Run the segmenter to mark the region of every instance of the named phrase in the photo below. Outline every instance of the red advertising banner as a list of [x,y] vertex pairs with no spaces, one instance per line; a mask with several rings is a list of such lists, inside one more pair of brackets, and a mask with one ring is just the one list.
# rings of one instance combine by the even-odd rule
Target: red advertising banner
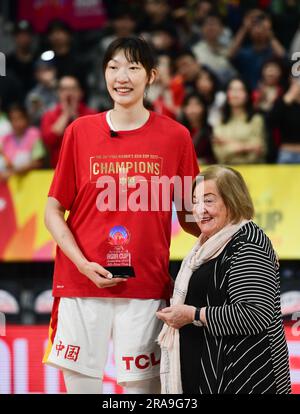
[[19,19],[25,19],[31,22],[37,32],[41,32],[45,31],[50,21],[55,19],[59,19],[63,20],[71,26],[75,30],[100,28],[107,22],[106,10],[102,0],[35,0],[29,1],[25,0],[20,0],[18,4],[19,9],[18,14]]
[[[42,357],[47,344],[48,326],[8,326],[6,330],[6,336],[0,337],[0,394],[25,394],[32,393],[51,394],[64,393],[65,389],[61,372],[54,368],[42,364]],[[295,394],[300,394],[300,321],[297,321],[292,324],[286,324],[285,328],[290,357],[290,364],[292,384],[292,392]],[[103,390],[105,394],[116,394],[124,392],[121,387],[117,385],[116,381],[114,359],[111,345],[109,352],[105,373]]]

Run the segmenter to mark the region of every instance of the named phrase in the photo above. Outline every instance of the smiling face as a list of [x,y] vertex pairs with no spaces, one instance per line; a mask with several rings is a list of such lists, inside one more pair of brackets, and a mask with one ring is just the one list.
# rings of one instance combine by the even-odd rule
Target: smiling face
[[153,69],[149,77],[143,65],[139,62],[132,62],[128,61],[123,50],[118,50],[107,64],[105,71],[105,78],[108,91],[115,104],[126,107],[130,107],[139,104],[143,104],[144,93],[146,86],[151,84],[154,80],[155,76],[155,72]]
[[209,238],[218,232],[227,225],[231,221],[229,212],[222,198],[219,193],[215,180],[201,181],[196,187],[193,196],[193,215],[203,235],[207,238]]

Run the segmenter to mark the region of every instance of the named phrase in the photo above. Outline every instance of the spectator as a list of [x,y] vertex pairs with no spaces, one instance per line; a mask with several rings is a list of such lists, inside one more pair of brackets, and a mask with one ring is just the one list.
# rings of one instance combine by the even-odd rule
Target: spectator
[[254,114],[252,108],[250,93],[245,84],[241,79],[235,78],[228,83],[227,92],[227,100],[224,107],[224,113],[222,123],[214,127],[213,150],[219,164],[236,164],[259,163],[265,160],[266,147],[264,122],[263,117],[259,114]]
[[184,100],[182,107],[182,112],[181,123],[189,129],[193,142],[196,154],[198,159],[201,163],[209,164],[215,162],[214,156],[212,150],[211,142],[212,136],[212,130],[211,126],[207,123],[207,111],[206,106],[204,101],[199,94],[194,93],[187,96]]
[[68,24],[60,20],[54,20],[49,23],[47,30],[47,36],[50,48],[50,49],[54,51],[55,57],[55,65],[57,74],[57,78],[70,75],[78,78],[83,86],[86,87],[86,77],[89,69],[83,57],[82,53],[75,49],[73,43],[73,33]]
[[173,58],[175,57],[178,52],[178,44],[177,40],[176,31],[170,26],[166,25],[162,25],[156,27],[151,33],[150,39],[155,50],[157,54],[166,54]]
[[213,13],[213,5],[211,1],[209,0],[200,0],[195,4],[193,12],[193,21],[191,29],[192,31],[192,35],[190,39],[190,45],[193,45],[200,40],[201,40],[201,29],[204,22],[206,18],[209,14]]
[[119,5],[115,10],[110,24],[107,29],[106,34],[102,38],[100,42],[100,48],[103,53],[112,41],[119,37],[127,37],[132,35],[136,32],[137,28],[137,24],[138,18],[134,10],[127,6],[123,6]]
[[46,153],[42,143],[40,131],[38,128],[29,126],[29,119],[26,108],[16,104],[11,107],[8,112],[8,116],[12,126],[12,132],[3,137],[1,148],[2,157],[5,161],[2,165],[2,169],[0,172],[0,180],[4,180],[15,174],[21,174],[29,171],[33,169],[40,168]]
[[96,112],[86,106],[82,101],[83,95],[83,91],[80,85],[79,80],[72,76],[63,76],[58,83],[58,104],[53,109],[48,111],[43,115],[41,129],[42,127],[42,136],[45,144],[49,152],[50,158],[50,163],[52,168],[55,168],[58,160],[63,136],[66,127],[79,116],[88,115]]
[[190,9],[186,4],[186,3],[180,0],[177,3],[176,0],[174,5],[171,1],[170,5],[172,9],[172,18],[174,19],[174,23],[172,22],[171,26],[169,26],[171,30],[176,29],[176,38],[178,43],[180,47],[184,47],[189,44],[191,39],[193,35],[192,30],[193,14]]
[[33,125],[40,126],[42,114],[57,104],[56,83],[57,82],[56,75],[56,70],[53,59],[47,60],[43,59],[44,53],[41,58],[35,63],[35,76],[37,81],[37,85],[30,91],[26,98],[26,105],[31,121]]
[[268,60],[263,64],[261,78],[258,84],[257,88],[253,93],[253,98],[254,108],[262,112],[266,113],[270,111],[273,107],[274,103],[278,97],[282,94],[283,90],[283,77],[284,71],[282,62],[277,59],[273,58]]
[[[250,85],[251,89],[255,89],[261,73],[261,69],[265,61],[271,57],[283,58],[285,55],[285,50],[283,47],[273,34],[271,20],[269,16],[257,9],[253,9],[246,15],[242,26],[235,36],[229,51],[229,57],[232,58],[240,74],[245,80]],[[242,46],[248,34],[250,37],[250,44]]]
[[178,83],[172,79],[171,74],[171,58],[167,55],[160,55],[157,60],[157,69],[158,73],[155,81],[148,90],[146,94],[146,98],[151,106],[151,109],[160,114],[166,115],[174,119],[175,119],[180,109],[181,104],[183,99],[184,93],[181,83]]
[[299,135],[300,127],[300,86],[299,79],[291,79],[289,88],[285,94],[277,100],[271,113],[271,124],[273,128],[278,128],[280,133],[281,141],[278,157],[278,163],[289,164],[300,164],[300,139]]
[[[191,29],[192,35],[189,42],[191,46],[202,39],[201,29],[206,18],[210,15],[218,13],[219,9],[217,6],[217,1],[205,0],[198,0],[193,7],[190,8],[190,13],[192,18],[192,22]],[[223,30],[219,39],[220,43],[225,46],[228,46],[232,36],[231,28],[223,26]],[[222,12],[225,10],[223,8]]]
[[176,26],[174,21],[171,15],[171,9],[169,4],[167,0],[145,0],[144,8],[145,16],[140,25],[140,30],[142,33],[146,32],[150,33],[155,30],[157,26],[164,24],[171,26],[176,30]]
[[276,58],[271,58],[264,63],[262,70],[262,77],[258,85],[257,89],[253,92],[252,96],[254,107],[257,110],[264,116],[267,128],[267,133],[266,138],[268,142],[267,146],[268,150],[266,157],[266,162],[276,162],[278,154],[278,150],[280,143],[280,136],[278,128],[273,128],[270,115],[276,100],[282,95],[284,88],[284,77],[285,69],[281,60]]
[[196,81],[196,91],[200,94],[204,101],[207,107],[208,113],[208,123],[213,127],[221,122],[222,114],[222,108],[224,104],[226,99],[226,95],[223,91],[219,90],[219,84],[218,80],[212,71],[203,66]]
[[7,60],[7,70],[15,77],[16,77],[21,87],[20,92],[21,96],[18,96],[19,101],[23,102],[27,93],[35,86],[34,71],[34,63],[36,59],[36,54],[34,48],[34,36],[33,29],[30,23],[24,20],[22,20],[16,24],[14,32],[15,46],[15,51],[8,55]]
[[216,14],[210,14],[205,19],[202,26],[202,39],[194,45],[192,46],[192,50],[196,57],[199,63],[204,64],[214,71],[221,83],[226,84],[236,73],[227,57],[228,52],[228,48],[220,42],[220,38],[223,31],[223,24],[221,18]]
[[184,50],[179,52],[175,59],[175,75],[171,82],[177,83],[178,87],[181,85],[182,93],[182,99],[179,105],[181,104],[185,94],[191,93],[195,91],[195,83],[201,70],[201,65],[197,61],[193,52],[188,50]]

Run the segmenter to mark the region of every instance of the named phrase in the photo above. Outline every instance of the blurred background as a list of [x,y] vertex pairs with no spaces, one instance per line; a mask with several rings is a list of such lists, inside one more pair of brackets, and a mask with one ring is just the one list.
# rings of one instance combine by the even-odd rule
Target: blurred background
[[[263,228],[271,239],[280,258],[281,300],[289,351],[293,392],[300,394],[300,101],[300,0],[295,0],[74,0],[0,0],[0,276],[0,393],[65,393],[61,373],[40,363],[45,346],[52,302],[51,289],[55,245],[43,224],[43,214],[47,193],[58,158],[64,130],[78,116],[105,110],[111,107],[101,68],[103,54],[109,43],[117,37],[139,34],[151,42],[157,54],[159,77],[146,95],[146,104],[149,109],[176,119],[189,129],[201,168],[213,163],[227,163],[241,171],[250,189],[256,209],[255,221]],[[182,259],[193,244],[193,239],[182,232],[174,212],[173,219],[170,272],[175,278]],[[110,350],[103,389],[108,393],[119,393],[123,390],[116,385],[113,355]]]

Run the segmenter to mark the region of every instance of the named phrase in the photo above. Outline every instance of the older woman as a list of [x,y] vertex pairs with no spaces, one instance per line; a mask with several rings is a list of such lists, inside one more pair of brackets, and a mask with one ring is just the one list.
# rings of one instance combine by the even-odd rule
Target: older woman
[[165,323],[158,340],[162,348],[161,375],[163,393],[247,393],[290,393],[290,382],[287,347],[283,329],[280,308],[278,264],[271,242],[262,230],[251,220],[254,214],[253,205],[246,185],[241,175],[229,167],[211,166],[202,173],[202,181],[196,181],[194,188],[194,216],[201,231],[201,236],[189,254],[184,260],[176,280],[171,306],[156,313]]

